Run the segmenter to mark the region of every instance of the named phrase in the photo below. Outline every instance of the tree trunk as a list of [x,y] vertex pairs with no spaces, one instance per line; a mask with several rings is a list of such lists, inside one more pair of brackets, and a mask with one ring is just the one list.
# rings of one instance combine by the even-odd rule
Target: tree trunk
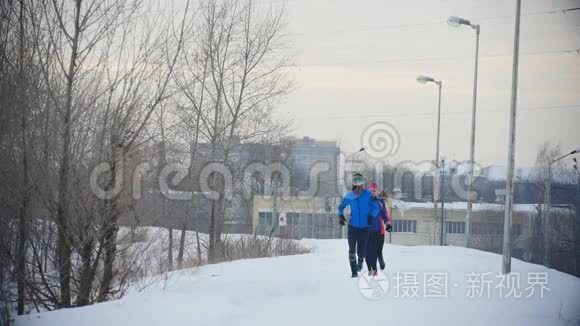
[[18,315],[24,314],[25,302],[25,267],[27,247],[27,226],[26,215],[27,203],[28,199],[23,197],[22,201],[22,205],[19,216],[19,240],[18,249],[16,270],[17,278],[17,290],[18,294],[17,305],[17,311]]
[[114,266],[116,251],[116,239],[118,231],[118,228],[115,223],[111,222],[108,226],[105,234],[104,241],[104,263],[103,278],[100,289],[99,294],[97,298],[97,302],[102,302],[106,301],[110,292],[112,283],[114,275]]
[[19,47],[19,66],[18,87],[19,89],[18,104],[21,115],[21,132],[22,168],[21,197],[21,205],[19,215],[19,224],[18,249],[16,266],[17,282],[17,311],[18,315],[24,314],[26,293],[25,292],[25,267],[27,248],[27,212],[29,201],[29,187],[28,183],[29,173],[28,166],[27,133],[27,110],[25,102],[25,98],[26,86],[24,68],[24,45],[25,34],[24,27],[24,2],[21,0],[19,19],[20,26]]
[[[68,238],[68,230],[64,225],[59,227],[58,241],[57,245],[59,270],[59,278],[61,295],[60,302],[60,308],[70,307],[71,302],[70,287],[71,265],[71,250]],[[59,215],[61,216],[63,215],[62,210]]]
[[181,232],[180,238],[180,242],[177,259],[178,269],[182,269],[183,267],[183,260],[185,243],[186,237],[187,223],[184,223]]
[[173,228],[170,228],[168,229],[169,233],[169,237],[168,252],[167,271],[172,271],[173,269]]
[[201,244],[199,236],[199,232],[197,228],[195,232],[196,236],[197,251],[198,265],[201,265],[202,263],[202,257]]
[[85,243],[82,247],[80,254],[82,263],[80,275],[80,282],[78,295],[77,297],[76,306],[84,306],[90,304],[90,295],[95,275],[92,262],[93,261],[92,257],[94,246],[94,239],[90,238],[89,239],[85,239]]
[[59,175],[57,214],[58,236],[58,245],[59,277],[61,296],[60,307],[70,307],[71,303],[70,283],[71,273],[71,249],[70,236],[68,227],[69,217],[68,196],[70,196],[69,191],[69,181],[71,153],[71,126],[73,89],[73,85],[75,81],[75,75],[78,56],[78,48],[81,29],[80,27],[81,1],[75,1],[74,34],[72,38],[72,45],[68,70],[66,74],[66,100],[64,109],[63,130],[63,144],[61,168]]
[[207,258],[209,263],[214,263],[216,259],[215,255],[216,249],[215,231],[216,221],[216,214],[217,216],[216,207],[216,202],[215,200],[211,202],[210,221],[208,228],[209,239],[208,248]]
[[[103,227],[104,233],[103,240],[104,256],[103,261],[103,277],[100,290],[97,298],[97,302],[101,302],[106,301],[111,291],[114,275],[114,267],[117,250],[117,246],[116,242],[118,233],[118,221],[117,198],[105,200],[105,218]],[[113,142],[112,151],[114,156],[112,162],[112,175],[107,190],[110,190],[116,183],[116,178],[122,178],[122,170],[125,166],[124,162],[123,149]]]

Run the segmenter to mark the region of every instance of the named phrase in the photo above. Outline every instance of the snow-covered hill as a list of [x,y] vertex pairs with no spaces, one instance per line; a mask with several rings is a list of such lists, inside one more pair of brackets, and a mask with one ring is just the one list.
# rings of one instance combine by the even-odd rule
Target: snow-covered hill
[[[143,291],[130,293],[121,300],[84,307],[26,316],[17,319],[17,326],[34,325],[53,326],[150,325],[253,325],[455,325],[580,325],[580,279],[544,267],[514,260],[512,278],[501,278],[501,256],[475,250],[451,247],[410,247],[385,245],[384,253],[387,260],[386,280],[351,279],[347,261],[346,240],[303,240],[314,247],[314,253],[305,255],[235,261],[176,272]],[[379,289],[386,290],[384,297]],[[375,299],[366,298],[375,294]]]

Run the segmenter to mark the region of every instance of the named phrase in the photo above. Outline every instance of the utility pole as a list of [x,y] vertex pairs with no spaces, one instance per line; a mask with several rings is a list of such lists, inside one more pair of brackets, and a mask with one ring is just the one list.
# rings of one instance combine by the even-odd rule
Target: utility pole
[[438,89],[438,111],[437,126],[436,149],[435,167],[434,186],[433,200],[434,206],[434,212],[433,221],[434,225],[433,232],[433,244],[435,244],[435,223],[437,219],[437,197],[436,193],[437,187],[437,182],[439,179],[439,166],[440,144],[440,135],[441,113],[441,99],[442,85],[442,81],[436,82]]
[[445,215],[444,207],[445,199],[445,173],[446,175],[445,168],[445,159],[442,159],[441,162],[441,191],[440,189],[441,197],[441,206],[440,237],[440,245],[443,246],[444,244],[444,237]]
[[521,14],[521,0],[516,0],[516,14],[515,21],[514,46],[512,72],[512,88],[510,114],[509,148],[508,157],[508,171],[506,183],[506,199],[504,211],[503,255],[502,273],[507,274],[511,273],[511,225],[513,209],[513,185],[515,161],[515,151],[517,100],[518,73],[519,55],[520,18]]
[[576,158],[573,158],[574,162],[574,168],[576,172],[577,176],[577,180],[575,202],[575,221],[574,256],[574,275],[578,276],[580,269],[578,259],[580,255],[579,249],[580,249],[579,243],[580,229],[580,173],[578,165]]
[[573,157],[574,163],[574,170],[576,170],[576,175],[577,179],[576,184],[576,214],[575,219],[574,238],[574,275],[578,276],[578,270],[579,272],[578,263],[578,257],[580,253],[579,251],[579,244],[580,242],[578,238],[580,235],[580,171],[578,171],[578,161]]
[[544,265],[548,268],[550,264],[549,260],[550,244],[550,229],[549,225],[550,221],[551,203],[552,174],[552,161],[548,165],[548,176],[545,182],[545,211],[543,215],[544,217],[543,225],[544,227]]
[[273,194],[272,221],[273,225],[272,226],[272,230],[270,230],[270,234],[274,235],[278,235],[280,227],[279,229],[280,222],[279,224],[278,194],[279,186],[277,181],[277,177],[276,177],[271,181],[274,185]]
[[[388,211],[389,212],[389,216],[391,220],[392,224],[393,223],[392,227],[394,228],[394,225],[392,211],[392,205],[388,202],[386,202]],[[387,233],[389,233],[389,244],[392,244],[392,231]]]

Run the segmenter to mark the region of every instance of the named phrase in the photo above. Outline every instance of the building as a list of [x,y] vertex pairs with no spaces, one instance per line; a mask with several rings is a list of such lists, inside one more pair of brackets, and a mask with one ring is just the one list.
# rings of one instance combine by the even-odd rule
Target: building
[[[391,243],[405,245],[424,245],[439,244],[441,237],[441,224],[433,222],[433,208],[432,203],[420,203],[404,202],[394,200],[392,209],[393,227],[394,231],[391,236]],[[471,240],[473,248],[494,252],[501,252],[503,240],[503,222],[504,212],[503,205],[493,204],[478,204],[473,205],[472,220],[472,231]],[[512,225],[512,234],[513,256],[523,258],[529,245],[537,212],[534,205],[516,205],[514,207],[514,213]],[[445,203],[443,238],[443,245],[464,246],[465,242],[465,218],[467,206],[465,202]]]
[[290,196],[286,198],[270,196],[254,196],[253,205],[253,228],[256,233],[261,234],[274,234],[281,237],[297,239],[306,238],[331,239],[344,238],[343,229],[337,222],[337,217],[336,213],[338,208],[340,198],[336,197],[304,197]]
[[[295,196],[282,198],[255,196],[253,203],[253,230],[259,234],[273,234],[283,237],[298,239],[303,238],[335,239],[344,238],[347,230],[338,224],[337,211],[340,201],[340,197],[318,197],[302,198]],[[441,229],[437,222],[434,227],[432,204],[394,200],[390,209],[393,222],[393,232],[387,236],[387,243],[413,246],[439,244]],[[503,238],[503,205],[493,204],[475,204],[473,208],[472,223],[472,244],[474,248],[501,253]],[[515,205],[512,232],[513,256],[520,258],[529,258],[529,250],[537,214],[535,205]],[[466,202],[447,203],[445,208],[444,245],[464,246]]]
[[[292,187],[291,192],[294,195],[298,195],[302,192],[307,191],[312,187],[316,187],[313,195],[322,196],[336,196],[338,192],[337,180],[338,181],[337,165],[339,153],[339,148],[336,142],[332,141],[318,141],[309,137],[305,137],[300,140],[295,141],[291,147],[287,163],[290,170]],[[329,170],[326,172],[319,173],[317,180],[311,180],[311,171],[314,171],[313,167],[319,163],[328,164]]]

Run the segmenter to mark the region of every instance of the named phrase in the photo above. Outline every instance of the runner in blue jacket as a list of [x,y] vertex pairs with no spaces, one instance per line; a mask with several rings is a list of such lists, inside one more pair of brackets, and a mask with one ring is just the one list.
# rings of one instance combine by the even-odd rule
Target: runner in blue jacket
[[340,205],[338,211],[340,225],[345,225],[347,221],[344,215],[344,209],[349,205],[351,213],[348,226],[349,261],[352,273],[352,277],[358,277],[358,272],[362,270],[363,262],[365,255],[366,246],[369,235],[369,227],[379,214],[379,204],[374,200],[372,200],[372,193],[364,188],[365,182],[363,175],[359,173],[354,173],[352,182],[353,186],[352,191],[347,193]]

